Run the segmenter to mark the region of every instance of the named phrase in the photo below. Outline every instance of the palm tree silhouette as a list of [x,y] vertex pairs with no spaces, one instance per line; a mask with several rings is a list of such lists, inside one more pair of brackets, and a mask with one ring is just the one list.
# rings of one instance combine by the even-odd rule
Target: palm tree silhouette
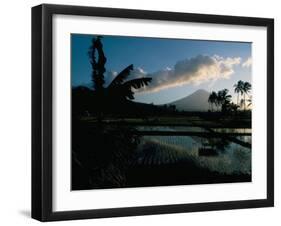
[[244,100],[244,112],[246,109],[246,94],[247,96],[250,91],[251,89],[251,84],[248,82],[244,82],[243,88]]
[[[134,99],[134,90],[141,88],[147,85],[151,82],[152,78],[148,77],[136,78],[137,79],[127,80],[127,79],[133,69],[133,63],[120,72],[107,87],[104,87],[104,74],[106,70],[105,68],[105,64],[107,60],[104,54],[103,50],[103,46],[101,40],[102,36],[98,36],[92,39],[92,45],[90,46],[88,54],[89,54],[90,61],[92,68],[92,82],[94,90],[96,97],[96,101],[95,105],[98,113],[98,121],[101,121],[104,108],[106,104],[110,104],[107,101],[111,100],[111,102],[129,99],[131,100]],[[96,54],[99,58],[97,60]]]
[[217,105],[217,101],[218,97],[216,92],[214,91],[213,90],[209,96],[208,101],[211,105],[211,109],[213,112],[213,105]]
[[234,92],[237,93],[237,104],[239,107],[240,103],[239,103],[240,101],[239,94],[241,94],[241,96],[242,96],[244,92],[243,88],[244,86],[244,82],[240,80],[234,85],[235,90],[234,88]]
[[214,91],[213,90],[209,96],[208,101],[211,105],[215,104],[217,107],[217,112],[220,105],[222,111],[229,107],[231,103],[231,100],[232,96],[228,94],[229,90],[228,89],[224,89],[217,92],[217,93]]
[[229,90],[228,89],[224,89],[220,91],[218,91],[217,97],[218,95],[217,99],[218,99],[217,101],[220,106],[221,104],[221,110],[224,110],[222,109],[226,107],[230,104],[231,98],[232,96],[228,94]]
[[[103,90],[104,82],[104,72],[106,71],[105,66],[105,64],[107,60],[104,54],[103,50],[103,46],[101,42],[101,36],[99,36],[95,39],[94,37],[92,40],[92,44],[89,49],[88,54],[89,54],[90,62],[92,66],[92,76],[93,88],[94,88],[96,92],[100,92]],[[98,62],[96,59],[96,50],[97,52],[99,57],[98,58]]]

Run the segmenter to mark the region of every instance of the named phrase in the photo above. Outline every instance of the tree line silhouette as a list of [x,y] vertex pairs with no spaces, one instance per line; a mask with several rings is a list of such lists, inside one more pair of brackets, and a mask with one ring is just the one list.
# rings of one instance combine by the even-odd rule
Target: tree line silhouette
[[[246,101],[248,101],[248,107],[252,105],[252,99],[247,95],[250,93],[251,89],[251,84],[248,82],[244,82],[240,79],[234,86],[234,92],[237,93],[237,104],[236,104],[231,101],[232,97],[229,93],[229,89],[224,89],[217,92],[214,91],[213,90],[209,96],[208,101],[210,105],[211,111],[214,111],[214,107],[215,105],[217,111],[221,110],[221,112],[236,112],[238,109],[243,107],[245,112],[246,108]],[[246,100],[246,95],[250,98]],[[240,99],[240,95],[244,97]]]

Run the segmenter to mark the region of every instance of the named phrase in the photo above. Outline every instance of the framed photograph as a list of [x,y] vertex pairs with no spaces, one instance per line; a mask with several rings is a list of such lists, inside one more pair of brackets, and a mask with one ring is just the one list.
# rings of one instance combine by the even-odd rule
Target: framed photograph
[[47,221],[157,214],[263,207],[274,206],[274,23],[273,19],[152,11],[43,4],[32,8],[32,217],[41,221]]

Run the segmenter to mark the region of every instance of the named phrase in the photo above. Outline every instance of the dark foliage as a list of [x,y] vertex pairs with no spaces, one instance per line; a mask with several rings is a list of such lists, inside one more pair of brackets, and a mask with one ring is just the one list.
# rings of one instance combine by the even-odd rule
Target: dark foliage
[[[92,68],[92,75],[93,87],[96,91],[100,91],[103,89],[104,81],[105,64],[107,59],[106,58],[103,51],[103,46],[101,42],[101,38],[100,36],[95,39],[92,40],[92,44],[90,48],[88,53],[89,55],[90,61]],[[97,51],[99,58],[98,56],[98,61],[96,61],[96,50]]]
[[130,127],[122,126],[115,127],[113,126],[108,127],[104,126],[94,126],[78,121],[73,121],[72,130],[72,163],[72,189],[76,190],[79,189],[84,189],[106,187],[121,187],[126,185],[125,171],[134,160],[134,152],[139,142],[139,136],[135,135]]

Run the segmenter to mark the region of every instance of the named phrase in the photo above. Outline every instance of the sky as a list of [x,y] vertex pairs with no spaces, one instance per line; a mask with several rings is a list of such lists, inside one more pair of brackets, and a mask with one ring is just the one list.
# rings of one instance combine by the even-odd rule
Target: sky
[[[152,82],[144,88],[137,91],[135,95],[135,101],[147,103],[162,104],[169,103],[189,95],[199,89],[203,89],[209,92],[228,88],[235,102],[236,98],[233,86],[237,81],[241,80],[251,82],[251,69],[252,65],[251,50],[251,43],[241,42],[234,42],[199,40],[174,39],[134,37],[116,36],[103,36],[102,40],[104,53],[107,59],[105,77],[105,85],[108,85],[117,74],[130,64],[134,64],[134,69],[128,79],[143,77],[152,77]],[[92,38],[96,37],[95,35],[75,34],[71,34],[71,66],[72,86],[86,85],[90,87],[91,81],[91,68],[88,53]]]

